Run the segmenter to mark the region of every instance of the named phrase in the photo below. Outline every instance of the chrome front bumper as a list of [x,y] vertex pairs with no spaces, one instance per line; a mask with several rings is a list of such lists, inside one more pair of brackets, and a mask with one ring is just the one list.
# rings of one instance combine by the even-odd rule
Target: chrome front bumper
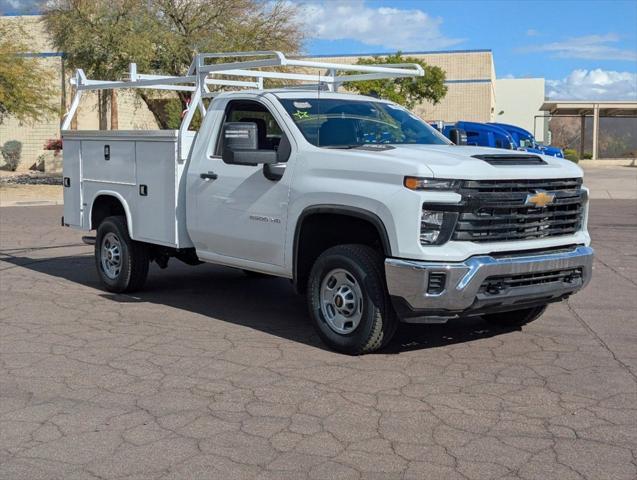
[[[470,312],[480,312],[521,308],[533,303],[546,303],[559,300],[585,287],[590,280],[592,272],[593,249],[586,246],[579,246],[565,251],[495,256],[488,255],[471,257],[465,261],[452,263],[409,260],[389,258],[384,261],[388,289],[400,317],[431,315],[436,316],[453,315]],[[485,285],[492,279],[506,276],[521,278],[516,282],[522,285],[495,291],[485,291]],[[558,281],[545,281],[534,283],[533,277],[544,272],[565,271],[576,270],[579,275]],[[427,293],[430,288],[429,276],[433,273],[444,276],[442,291]]]

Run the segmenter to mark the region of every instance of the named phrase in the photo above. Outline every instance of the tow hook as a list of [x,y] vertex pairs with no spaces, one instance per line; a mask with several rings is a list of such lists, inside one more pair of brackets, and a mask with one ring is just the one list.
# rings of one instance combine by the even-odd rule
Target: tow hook
[[495,295],[501,293],[504,289],[505,288],[503,284],[504,283],[499,282],[497,283],[492,283],[488,284],[486,288],[486,292],[491,295]]

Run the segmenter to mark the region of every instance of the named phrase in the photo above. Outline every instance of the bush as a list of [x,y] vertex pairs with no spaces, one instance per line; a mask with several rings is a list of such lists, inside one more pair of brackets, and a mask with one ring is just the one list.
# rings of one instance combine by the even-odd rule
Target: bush
[[56,156],[63,148],[63,146],[62,139],[50,139],[45,142],[44,146],[44,150],[53,151],[55,151]]
[[21,160],[22,143],[18,141],[7,141],[1,149],[2,155],[7,166],[10,171],[15,171],[17,168]]
[[564,149],[564,158],[571,161],[575,163],[579,163],[579,156],[576,150],[572,149]]
[[582,159],[587,160],[592,159],[592,153],[584,152],[582,156]]

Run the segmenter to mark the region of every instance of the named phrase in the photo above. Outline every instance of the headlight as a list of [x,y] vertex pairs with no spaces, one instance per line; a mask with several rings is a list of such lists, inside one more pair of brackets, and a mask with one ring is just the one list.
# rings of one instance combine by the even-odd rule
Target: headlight
[[440,211],[422,210],[421,221],[420,242],[424,245],[430,245],[436,243],[440,235],[444,219],[444,212]]
[[409,176],[404,178],[404,186],[412,190],[455,190],[460,184],[460,180],[426,178],[420,177],[411,177]]

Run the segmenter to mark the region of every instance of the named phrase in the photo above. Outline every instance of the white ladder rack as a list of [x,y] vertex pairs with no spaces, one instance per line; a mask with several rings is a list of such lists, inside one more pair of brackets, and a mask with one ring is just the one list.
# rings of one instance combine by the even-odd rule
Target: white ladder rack
[[[276,79],[310,83],[294,85],[294,88],[325,88],[330,91],[337,91],[342,82],[349,82],[419,76],[425,76],[421,66],[417,64],[395,64],[359,65],[322,62],[287,57],[279,51],[251,51],[245,52],[202,53],[196,55],[186,75],[182,76],[169,76],[137,73],[136,63],[130,64],[128,79],[120,81],[109,81],[88,79],[82,69],[77,69],[70,82],[75,88],[75,94],[69,109],[62,122],[61,129],[66,130],[70,128],[71,122],[77,111],[83,91],[90,91],[138,88],[192,92],[191,100],[180,126],[180,137],[188,130],[197,107],[204,116],[207,110],[202,99],[214,97],[218,92],[210,92],[209,85],[263,90],[264,79]],[[252,57],[243,61],[233,61],[225,63],[209,63],[213,60],[232,59]],[[267,67],[279,68],[296,68],[298,72],[291,72],[275,70],[260,70]],[[307,73],[307,69],[318,69],[317,74]],[[340,74],[340,72],[357,72],[353,74]],[[236,79],[228,79],[224,77],[239,77]]]

